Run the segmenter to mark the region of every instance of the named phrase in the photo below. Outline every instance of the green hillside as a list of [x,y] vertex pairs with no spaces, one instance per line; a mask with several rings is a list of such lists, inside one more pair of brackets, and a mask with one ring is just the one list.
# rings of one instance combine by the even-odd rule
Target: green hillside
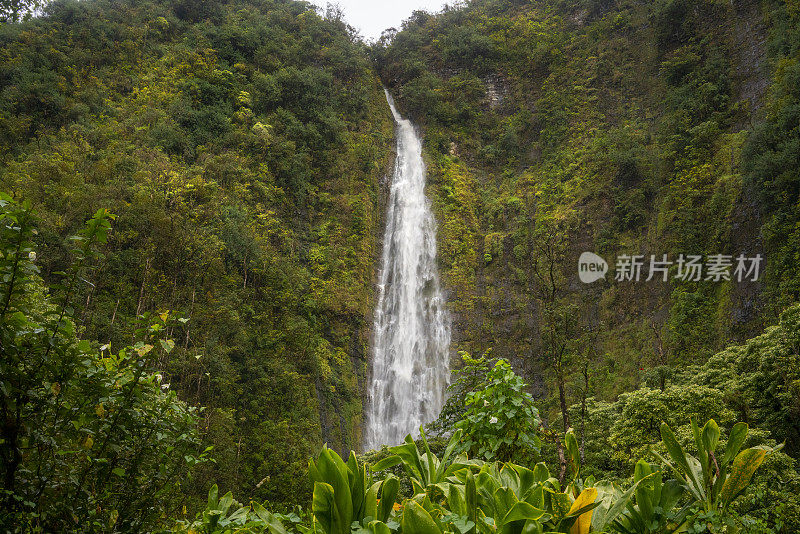
[[[486,0],[434,15],[419,12],[372,49],[382,76],[409,114],[423,126],[440,229],[441,259],[457,317],[457,348],[511,358],[548,398],[563,381],[567,406],[584,395],[588,370],[589,394],[610,397],[641,385],[660,383],[669,366],[702,363],[715,351],[756,334],[800,295],[797,261],[800,256],[800,175],[798,169],[798,12],[793,2],[727,2],[682,0],[650,2],[523,2]],[[651,254],[660,259],[677,260],[680,254],[764,256],[758,283],[676,281],[677,265],[673,264],[669,281],[645,281]],[[644,255],[642,282],[616,281],[610,272],[605,279],[588,286],[578,282],[577,259],[584,250],[597,253],[611,264],[622,255]]]
[[[341,449],[359,446],[362,403],[381,213],[379,185],[391,161],[392,123],[379,82],[362,46],[339,20],[323,18],[306,5],[294,2],[127,2],[95,1],[51,3],[46,17],[23,24],[0,26],[0,132],[0,188],[33,204],[38,218],[38,264],[45,281],[56,282],[69,261],[65,241],[100,207],[118,215],[102,261],[87,279],[73,312],[80,335],[118,348],[130,343],[139,315],[172,310],[191,320],[170,330],[177,351],[158,366],[186,402],[206,408],[200,430],[204,440],[214,445],[217,462],[207,475],[225,486],[283,502],[306,488],[306,458],[324,442]],[[275,482],[268,493],[255,487],[266,476]]]
[[[319,534],[713,533],[790,534],[800,530],[800,181],[800,3],[796,0],[469,0],[433,13],[419,11],[373,44],[365,42],[332,5],[325,11],[295,0],[57,0],[41,6],[35,16],[18,16],[31,1],[0,2],[0,532],[253,532]],[[417,441],[361,455],[381,242],[395,152],[395,127],[382,87],[421,131],[428,193],[438,225],[438,262],[452,320],[453,386],[442,414]],[[685,277],[678,259],[728,257],[731,277]],[[583,284],[577,268],[582,252],[594,252],[610,264],[604,279]],[[619,257],[642,256],[640,280],[617,279]],[[764,258],[758,273],[735,273],[739,258]],[[671,262],[649,281],[650,256]]]

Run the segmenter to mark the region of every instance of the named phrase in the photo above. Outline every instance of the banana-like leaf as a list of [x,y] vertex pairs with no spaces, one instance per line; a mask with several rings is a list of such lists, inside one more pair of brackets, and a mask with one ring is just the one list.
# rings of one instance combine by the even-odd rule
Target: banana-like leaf
[[[568,514],[571,505],[569,495],[560,492],[548,491],[549,499],[549,511],[553,516],[555,521],[558,522]],[[548,501],[547,495],[545,498],[546,502]]]
[[421,482],[423,479],[423,467],[420,454],[414,441],[410,434],[406,436],[404,444],[399,446],[393,447],[390,450],[400,457],[403,464],[403,468],[411,478]]
[[726,465],[736,457],[745,441],[750,427],[745,422],[739,422],[733,426],[730,432],[724,455],[721,464]]
[[[332,486],[324,482],[315,482],[312,497],[312,511],[316,519],[321,525],[325,533],[338,534],[342,532],[341,520],[337,517],[334,500],[334,490]],[[349,531],[350,526],[348,523],[347,527]]]
[[525,520],[528,521],[538,521],[541,517],[545,515],[546,511],[532,506],[526,502],[522,501],[518,501],[511,507],[499,523],[498,526],[505,525],[517,521]]
[[423,457],[425,469],[423,471],[424,478],[421,482],[425,487],[438,481],[435,479],[440,463],[437,457],[431,451],[427,441],[423,426],[420,426],[420,436],[424,446],[425,452],[425,456]]
[[461,439],[463,432],[460,428],[453,433],[450,439],[440,462],[434,475],[434,482],[438,482],[444,479],[448,470],[451,465],[455,464],[455,462],[450,462],[450,459],[460,444]]
[[384,470],[402,463],[402,458],[398,455],[394,454],[382,459],[371,466],[371,471],[376,472]]
[[710,469],[709,454],[703,443],[702,437],[702,433],[696,420],[693,416],[691,419],[691,426],[696,448],[698,451],[699,462],[701,466],[701,476],[699,480],[703,481],[705,477],[710,476]]
[[365,507],[366,503],[365,499],[368,483],[366,470],[365,466],[359,465],[354,451],[351,451],[350,455],[346,464],[348,483],[350,489],[352,506],[352,519],[359,520],[365,516]]
[[210,489],[208,495],[208,499],[207,506],[209,510],[216,510],[218,503],[218,487],[215,483]]
[[538,521],[530,520],[525,522],[521,531],[520,534],[543,534],[543,529],[542,524]]
[[420,504],[413,500],[407,500],[404,507],[401,523],[403,533],[424,534],[441,534],[441,530],[432,517]]
[[565,436],[565,447],[573,468],[573,474],[576,478],[580,468],[580,454],[577,439],[572,429],[570,429]]
[[367,517],[378,518],[378,503],[379,499],[378,497],[382,482],[374,482],[367,491],[364,497],[364,508],[363,517]]
[[594,501],[599,504],[593,515],[593,524],[596,524],[598,517],[603,517],[608,511],[614,503],[624,493],[617,484],[604,480],[602,480],[596,483],[595,487],[598,491],[598,498]]
[[702,467],[699,460],[689,455],[686,456],[688,471],[683,471],[682,469],[678,469],[667,460],[657,453],[654,452],[655,456],[674,471],[676,475],[681,481],[684,488],[690,492],[697,501],[705,501],[706,495],[704,486],[702,482],[703,478]]
[[623,493],[616,498],[608,508],[600,507],[596,509],[592,519],[592,525],[595,531],[604,532],[625,509],[630,502],[635,492],[639,485],[651,479],[652,474],[637,481]]
[[536,484],[525,496],[524,500],[533,506],[537,508],[542,508],[545,506],[544,491],[543,487],[539,484]]
[[533,470],[534,476],[534,480],[537,482],[542,483],[550,478],[550,474],[547,467],[544,463],[540,462],[535,465]]
[[670,428],[666,423],[662,423],[660,430],[662,440],[670,457],[682,472],[689,477],[696,487],[699,481],[695,477],[694,471],[690,468],[688,459],[686,454],[676,439],[674,434]]
[[233,498],[232,492],[229,491],[220,499],[217,508],[221,512],[221,516],[224,517],[227,515],[228,510],[233,503],[234,499]]
[[267,527],[267,532],[270,534],[288,534],[288,533],[281,521],[274,517],[274,515],[269,512],[260,504],[253,502],[253,509],[256,515]]
[[493,496],[494,502],[494,508],[496,512],[495,518],[498,519],[505,516],[507,513],[519,500],[511,489],[507,487],[500,487],[495,492]]
[[[332,493],[331,497],[333,502],[332,506],[320,503],[328,518],[324,520],[318,517],[323,524],[329,520],[331,530],[327,530],[328,534],[349,534],[351,524],[353,520],[353,500],[351,490],[351,483],[355,483],[355,476],[337,453],[325,447],[319,454],[317,462],[311,461],[309,467],[312,478],[315,482],[315,494],[317,490],[317,483],[321,484],[320,489],[329,486]],[[315,496],[312,500],[312,508],[316,500]],[[325,488],[318,491],[328,493]],[[324,494],[326,501],[329,497]]]
[[378,513],[375,517],[382,522],[386,522],[391,514],[399,489],[399,481],[395,476],[390,476],[384,480],[381,487],[380,498],[378,509]]
[[[591,526],[591,521],[594,507],[596,507],[595,500],[597,498],[598,492],[596,488],[585,488],[572,504],[567,516],[579,515],[577,519],[570,529],[570,534],[588,534]],[[587,511],[582,511],[591,506],[593,507]]]
[[762,448],[750,448],[739,453],[735,458],[728,477],[721,489],[721,497],[723,502],[726,506],[732,502],[738,494],[742,492],[749,484],[752,477],[767,455],[767,450]]
[[702,441],[705,448],[709,453],[713,453],[715,451],[719,441],[720,435],[720,431],[719,427],[715,421],[711,418],[705,425],[702,430]]
[[467,474],[465,486],[465,500],[467,512],[470,521],[477,523],[478,503],[476,480],[471,471],[468,471]]
[[387,524],[383,522],[375,520],[369,523],[366,528],[368,531],[374,534],[391,534],[391,531]]
[[[653,519],[653,510],[654,504],[658,502],[655,497],[653,489],[646,484],[640,484],[637,488],[635,493],[636,497],[636,502],[639,508],[639,512],[644,522],[649,524]],[[651,466],[646,460],[639,460],[635,466],[634,481],[639,481],[649,476],[653,473]],[[652,477],[651,480],[654,480],[661,477]]]

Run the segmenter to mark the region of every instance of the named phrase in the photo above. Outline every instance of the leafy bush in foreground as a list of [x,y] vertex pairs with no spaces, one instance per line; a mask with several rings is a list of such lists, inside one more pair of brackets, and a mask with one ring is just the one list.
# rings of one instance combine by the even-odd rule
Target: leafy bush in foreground
[[39,277],[32,237],[35,233],[34,217],[28,204],[20,205],[0,192],[0,406],[3,422],[0,428],[0,531],[43,532],[145,530],[153,528],[164,515],[173,511],[189,467],[202,460],[195,431],[197,420],[195,410],[182,403],[154,369],[156,360],[172,350],[174,343],[164,336],[168,314],[149,319],[156,324],[140,330],[141,341],[113,353],[108,346],[98,347],[77,337],[71,310],[91,261],[99,256],[98,246],[104,244],[114,216],[101,209],[72,240],[73,263],[63,275],[64,283],[48,292]]
[[[521,534],[613,532],[624,534],[702,532],[731,534],[740,531],[735,514],[730,513],[730,504],[749,484],[754,473],[768,455],[777,450],[761,446],[741,450],[749,431],[745,423],[735,425],[719,459],[716,454],[721,436],[717,424],[711,419],[702,429],[692,420],[699,459],[685,453],[667,424],[662,425],[662,437],[670,459],[662,459],[663,467],[641,461],[637,463],[632,484],[624,492],[616,482],[580,478],[580,458],[574,434],[570,430],[564,444],[574,468],[573,479],[562,485],[541,461],[531,468],[509,462],[486,462],[453,453],[464,438],[459,430],[453,435],[441,460],[432,453],[422,432],[422,450],[410,435],[404,444],[390,449],[394,454],[371,466],[360,464],[353,453],[346,463],[335,452],[324,448],[311,470],[314,483],[313,514],[305,523],[294,522],[288,527],[258,504],[241,508],[226,518],[233,497],[227,494],[222,507],[216,501],[216,487],[211,490],[209,506],[192,526],[202,532],[268,532],[272,534],[293,531],[322,534],[393,534]],[[373,482],[373,474],[400,463],[413,481],[414,495],[395,503],[399,481],[391,474],[383,481]],[[676,478],[665,480],[670,471]]]

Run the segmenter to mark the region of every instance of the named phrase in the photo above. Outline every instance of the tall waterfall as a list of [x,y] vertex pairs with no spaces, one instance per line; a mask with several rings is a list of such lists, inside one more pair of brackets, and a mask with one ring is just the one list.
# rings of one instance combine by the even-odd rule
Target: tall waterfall
[[397,126],[397,156],[390,191],[377,304],[374,321],[374,343],[365,445],[368,449],[401,443],[407,434],[417,434],[419,426],[436,418],[444,403],[449,374],[450,321],[440,287],[436,263],[436,224],[424,191],[426,171],[421,152],[421,142],[412,124],[400,116],[390,95],[385,93]]

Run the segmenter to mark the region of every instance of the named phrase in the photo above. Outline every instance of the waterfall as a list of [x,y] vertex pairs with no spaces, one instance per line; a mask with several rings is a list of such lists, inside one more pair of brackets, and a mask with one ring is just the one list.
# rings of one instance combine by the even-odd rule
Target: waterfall
[[421,152],[421,141],[411,122],[400,116],[390,95],[386,91],[386,97],[397,125],[397,156],[390,190],[374,324],[373,355],[371,367],[365,445],[367,449],[399,444],[407,434],[417,435],[419,426],[436,418],[444,403],[449,374],[450,321],[440,287],[436,263],[436,224],[425,191],[426,171]]

